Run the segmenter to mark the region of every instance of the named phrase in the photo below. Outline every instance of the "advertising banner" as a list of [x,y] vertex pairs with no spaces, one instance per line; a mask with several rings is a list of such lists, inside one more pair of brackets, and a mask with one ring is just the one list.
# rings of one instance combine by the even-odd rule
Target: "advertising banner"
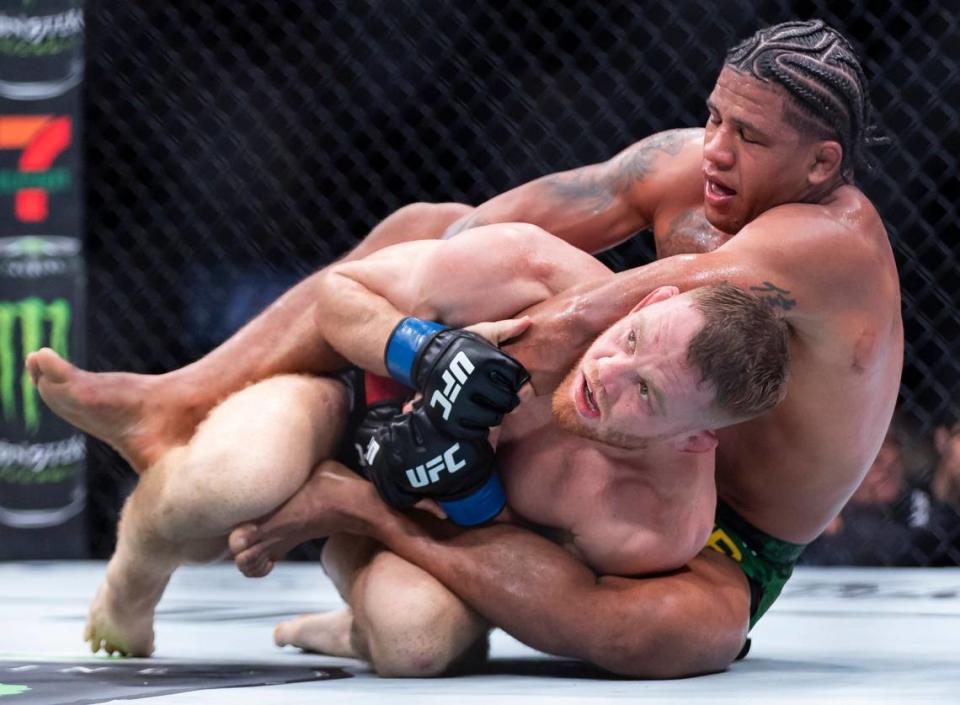
[[80,86],[83,76],[83,9],[81,0],[8,0],[0,5],[0,558],[48,558],[86,556],[86,444],[84,435],[57,417],[44,404],[24,367],[27,354],[47,346],[78,365],[85,362],[85,315],[86,282],[82,243],[82,210],[80,128]]

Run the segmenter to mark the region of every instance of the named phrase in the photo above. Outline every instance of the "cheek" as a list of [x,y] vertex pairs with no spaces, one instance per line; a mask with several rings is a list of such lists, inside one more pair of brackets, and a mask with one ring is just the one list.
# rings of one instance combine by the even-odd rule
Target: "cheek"
[[617,431],[624,434],[647,436],[650,429],[650,419],[639,411],[639,400],[621,397],[614,408],[615,412],[610,425]]
[[770,191],[775,190],[782,176],[783,169],[772,168],[767,159],[751,159],[746,160],[742,173],[742,181],[748,200],[754,201],[763,200]]

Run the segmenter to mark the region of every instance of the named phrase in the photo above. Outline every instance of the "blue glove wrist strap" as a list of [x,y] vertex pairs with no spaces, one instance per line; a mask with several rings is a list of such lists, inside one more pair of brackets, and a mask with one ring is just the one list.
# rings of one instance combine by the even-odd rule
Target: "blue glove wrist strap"
[[460,526],[473,526],[481,524],[494,518],[501,512],[506,503],[505,492],[497,473],[493,472],[485,483],[470,495],[457,500],[448,501],[444,500],[439,503],[451,521]]
[[408,317],[401,320],[392,333],[388,340],[385,352],[385,365],[391,377],[408,387],[415,388],[415,384],[413,380],[413,365],[418,352],[431,336],[447,327],[441,324],[412,317]]

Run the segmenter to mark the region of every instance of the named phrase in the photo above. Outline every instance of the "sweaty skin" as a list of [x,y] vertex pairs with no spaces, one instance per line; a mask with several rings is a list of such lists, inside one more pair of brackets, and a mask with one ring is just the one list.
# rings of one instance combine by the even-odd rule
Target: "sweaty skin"
[[[570,548],[597,572],[609,574],[644,574],[678,568],[700,551],[712,527],[715,502],[712,443],[692,449],[687,435],[630,449],[618,448],[563,430],[554,419],[549,395],[528,399],[503,420],[497,448],[497,466],[501,470],[510,507],[519,518],[555,530],[570,543]],[[611,276],[609,270],[589,255],[531,225],[511,224],[477,228],[451,241],[423,241],[389,247],[364,259],[330,268],[323,293],[328,300],[342,302],[324,322],[325,340],[345,358],[373,372],[384,374],[383,353],[388,337],[404,313],[459,326],[486,320],[500,320],[579,282]],[[661,300],[651,297],[646,314],[663,313],[664,349],[684,350],[703,319],[684,297],[671,298],[668,291]],[[705,391],[703,405],[707,409],[713,396]],[[684,402],[677,395],[674,406]]]
[[[531,372],[538,392],[547,393],[598,332],[625,314],[641,296],[666,283],[686,288],[726,280],[760,293],[791,327],[791,379],[786,400],[770,415],[720,432],[717,473],[718,494],[756,527],[785,540],[804,542],[819,534],[854,490],[878,450],[893,409],[902,362],[903,343],[898,281],[893,256],[880,218],[865,195],[839,177],[836,142],[802,140],[783,118],[784,93],[776,87],[724,68],[712,95],[708,128],[666,132],[644,139],[607,162],[545,177],[505,193],[467,214],[448,234],[475,224],[515,221],[532,222],[589,252],[604,249],[645,228],[652,228],[660,261],[578,288],[531,311],[532,326],[510,350]],[[463,532],[389,511],[361,480],[323,468],[291,502],[307,506],[317,533],[341,530],[370,535],[435,576],[489,620],[537,649],[588,660],[613,671],[636,676],[675,677],[725,668],[740,650],[747,630],[750,600],[746,578],[734,561],[707,549],[676,573],[644,579],[599,577],[553,543],[518,527],[503,525]],[[141,457],[190,436],[197,420],[229,392],[266,375],[322,367],[313,342],[326,306],[317,296],[317,274],[300,285],[211,357],[166,378],[136,378],[152,403],[145,409],[89,383],[82,394],[59,394],[53,385],[77,380],[77,371],[55,364],[50,355],[34,357],[31,372],[51,393],[75,405],[78,425],[97,425],[102,410],[118,410],[128,430],[154,429],[177,419],[176,432],[114,433],[110,423],[99,424],[128,458]],[[392,234],[416,238],[439,207],[419,205],[392,215]],[[262,340],[283,341],[281,349],[263,349]]]
[[[153,612],[173,571],[185,561],[209,560],[223,552],[228,528],[274,510],[294,493],[315,464],[330,458],[341,437],[348,399],[336,380],[286,376],[248,387],[217,406],[188,445],[177,447],[145,471],[123,511],[117,549],[91,610],[85,636],[93,648],[145,656],[153,651]],[[684,416],[675,437],[626,451],[564,430],[553,422],[550,397],[530,398],[500,427],[500,465],[515,519],[544,526],[597,572],[633,575],[679,568],[700,550],[711,528],[715,501],[712,434],[691,432]],[[330,267],[318,294],[337,305],[322,324],[324,344],[346,359],[382,373],[385,342],[404,312],[457,325],[506,316],[584,280],[611,275],[609,270],[588,255],[528,224],[508,224],[480,228],[448,242],[435,240],[396,245],[361,260]],[[642,301],[628,319],[647,321],[662,341],[640,341],[656,359],[672,359],[671,376],[694,382],[699,378],[684,360],[689,340],[703,322],[692,300],[667,287]],[[292,637],[298,644],[338,644],[337,653],[345,653],[342,638],[330,638],[329,629],[341,635],[349,621],[341,617],[304,620],[305,635]],[[673,394],[671,420],[681,409],[708,408],[713,397],[708,385],[692,394]],[[63,402],[59,386],[51,385],[51,365],[70,366],[47,350],[34,361],[45,368],[44,398]],[[515,321],[478,326],[498,341],[519,328]],[[243,564],[247,574],[265,574],[270,567],[257,558]],[[69,392],[72,374],[92,383],[100,377],[71,369],[62,387]],[[234,458],[232,436],[244,439],[245,449]],[[380,673],[391,673],[381,657],[374,662]],[[276,640],[284,643],[289,629],[280,629]],[[639,344],[629,360],[642,355]],[[663,392],[685,390],[675,384]],[[406,666],[391,672],[411,674]],[[250,460],[267,457],[266,465]],[[629,362],[624,367],[632,384]]]
[[[650,265],[577,287],[529,311],[535,325],[508,349],[531,371],[537,392],[546,394],[591,339],[655,287],[672,283],[684,289],[725,280],[761,295],[788,323],[791,333],[791,376],[785,401],[768,415],[718,432],[717,495],[758,528],[785,541],[808,543],[829,524],[860,482],[879,449],[894,408],[902,366],[903,340],[898,277],[891,248],[879,214],[860,190],[839,176],[840,148],[836,141],[804,139],[783,120],[784,91],[725,67],[709,100],[710,117],[706,129],[672,131],[647,138],[605,163],[542,178],[494,198],[448,230],[507,220],[530,221],[584,249],[599,251],[644,228],[652,228],[660,259]],[[747,629],[749,602],[746,580],[734,561],[707,549],[678,573],[649,579],[600,578],[539,537],[505,525],[459,534],[386,511],[370,496],[341,510],[315,507],[321,516],[337,515],[437,577],[484,616],[534,648],[589,660],[622,674],[668,677],[726,668],[740,650]],[[327,491],[331,474],[328,470],[309,481],[304,493]]]

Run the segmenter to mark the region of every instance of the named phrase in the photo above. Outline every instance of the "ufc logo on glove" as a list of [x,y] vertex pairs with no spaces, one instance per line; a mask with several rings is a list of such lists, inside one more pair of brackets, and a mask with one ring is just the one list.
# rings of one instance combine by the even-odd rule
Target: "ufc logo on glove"
[[525,368],[489,341],[472,332],[460,329],[449,329],[439,323],[408,317],[398,323],[388,340],[384,353],[385,366],[393,379],[423,394],[428,415],[437,428],[455,438],[485,439],[488,429],[500,424],[504,415],[512,411],[519,403],[518,391],[529,378]]
[[445,470],[450,474],[455,473],[466,465],[465,461],[456,459],[454,455],[460,448],[460,443],[455,443],[443,453],[431,459],[425,464],[419,465],[414,469],[406,469],[406,476],[412,487],[419,488],[438,482],[440,472]]
[[469,378],[475,367],[465,352],[460,351],[452,360],[446,370],[441,373],[444,386],[442,390],[436,390],[430,400],[430,406],[436,408],[439,404],[443,409],[442,418],[448,421],[454,403],[459,395],[463,385]]

